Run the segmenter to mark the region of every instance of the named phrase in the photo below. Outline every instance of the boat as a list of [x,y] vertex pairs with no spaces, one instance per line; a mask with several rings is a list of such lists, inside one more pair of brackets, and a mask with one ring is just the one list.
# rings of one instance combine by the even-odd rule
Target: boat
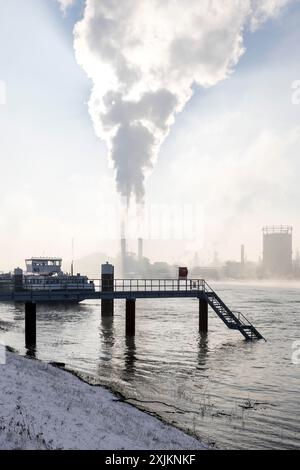
[[0,272],[0,291],[4,291],[11,290],[13,283],[13,275],[10,273],[6,273]]
[[25,259],[26,267],[26,271],[24,272],[18,268],[15,271],[15,286],[16,284],[16,276],[22,277],[22,290],[49,290],[53,291],[70,290],[82,290],[95,291],[95,287],[94,282],[89,280],[87,276],[77,273],[76,275],[62,272],[62,258],[35,257],[35,258]]

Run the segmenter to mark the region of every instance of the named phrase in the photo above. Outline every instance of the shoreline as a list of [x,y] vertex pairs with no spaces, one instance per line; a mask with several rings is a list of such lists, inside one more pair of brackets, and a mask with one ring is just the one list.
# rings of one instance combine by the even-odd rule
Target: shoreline
[[6,364],[1,365],[0,400],[0,449],[44,449],[131,450],[206,450],[208,446],[190,434],[166,422],[159,416],[130,403],[121,394],[106,386],[89,383],[73,371],[32,358],[21,356],[12,348],[6,347]]
[[[60,366],[57,364],[49,362],[50,365],[71,374],[84,383],[92,387],[99,387],[104,389],[110,392],[116,397],[116,401],[118,401],[134,408],[149,416],[153,417],[158,420],[162,423],[181,432],[199,442],[206,448],[201,450],[211,450],[212,448],[211,444],[203,441],[194,433],[191,430],[182,428],[178,425],[169,422],[161,416],[156,412],[146,408],[141,404],[135,403],[131,403],[138,400],[132,398],[128,398],[119,391],[115,389],[111,386],[107,384],[101,383],[91,383],[86,379],[79,373],[74,370],[65,368],[64,366]],[[215,451],[217,448],[214,442],[213,447]],[[32,359],[40,361],[34,358]]]

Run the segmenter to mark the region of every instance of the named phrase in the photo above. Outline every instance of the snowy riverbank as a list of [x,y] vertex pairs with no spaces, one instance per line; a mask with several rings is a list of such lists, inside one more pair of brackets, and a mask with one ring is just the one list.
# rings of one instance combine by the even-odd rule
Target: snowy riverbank
[[21,357],[11,352],[7,352],[6,365],[0,365],[0,449],[128,449],[194,449],[202,449],[206,447],[195,439],[149,415],[121,401],[113,394],[104,388],[87,384],[70,373],[41,362]]

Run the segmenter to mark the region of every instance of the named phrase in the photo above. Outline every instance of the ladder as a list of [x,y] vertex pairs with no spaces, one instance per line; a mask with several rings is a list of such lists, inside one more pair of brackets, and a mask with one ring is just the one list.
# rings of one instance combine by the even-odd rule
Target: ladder
[[206,297],[207,301],[210,306],[229,329],[238,330],[244,337],[248,341],[264,339],[266,341],[265,339],[248,319],[240,312],[234,312],[227,306],[210,286],[205,282],[205,288]]

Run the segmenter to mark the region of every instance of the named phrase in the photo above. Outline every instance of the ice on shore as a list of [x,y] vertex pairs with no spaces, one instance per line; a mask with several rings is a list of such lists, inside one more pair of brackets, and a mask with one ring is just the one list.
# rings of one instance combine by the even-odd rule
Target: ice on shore
[[8,351],[6,365],[0,365],[0,449],[103,449],[107,450],[132,449],[190,449],[195,450],[204,449],[205,445],[175,428],[163,423],[159,420],[125,403],[118,401],[115,395],[104,388],[87,384],[71,374],[47,364],[21,357]]

